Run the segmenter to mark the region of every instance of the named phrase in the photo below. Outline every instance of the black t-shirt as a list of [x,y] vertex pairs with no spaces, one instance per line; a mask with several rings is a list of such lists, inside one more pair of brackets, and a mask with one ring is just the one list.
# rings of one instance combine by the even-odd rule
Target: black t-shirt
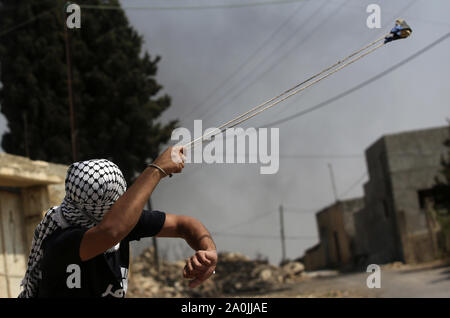
[[87,229],[76,227],[71,227],[64,229],[59,229],[50,235],[43,243],[44,256],[41,263],[42,277],[38,289],[37,297],[71,297],[124,297],[127,289],[127,280],[129,261],[129,242],[158,234],[164,225],[165,219],[165,213],[158,211],[148,211],[144,210],[137,224],[124,240],[120,241],[120,247],[114,251],[103,253],[87,261],[81,261],[79,254],[81,240]]

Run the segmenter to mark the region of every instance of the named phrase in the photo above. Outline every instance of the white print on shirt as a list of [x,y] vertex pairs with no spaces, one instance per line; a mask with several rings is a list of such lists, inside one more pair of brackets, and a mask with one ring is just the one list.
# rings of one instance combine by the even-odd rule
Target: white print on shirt
[[128,268],[122,267],[121,268],[121,273],[122,279],[121,286],[126,294],[127,291],[128,283]]
[[125,293],[123,289],[122,288],[118,289],[114,292],[112,292],[113,285],[111,284],[109,284],[106,290],[102,295],[102,297],[107,297],[105,296],[112,295],[114,297],[119,298],[123,298]]
[[118,289],[114,292],[112,292],[113,285],[109,284],[106,290],[102,295],[102,297],[107,297],[105,296],[111,295],[114,297],[119,298],[123,298],[127,290],[128,280],[128,269],[124,267],[121,267],[121,274],[122,278],[121,285],[122,288]]

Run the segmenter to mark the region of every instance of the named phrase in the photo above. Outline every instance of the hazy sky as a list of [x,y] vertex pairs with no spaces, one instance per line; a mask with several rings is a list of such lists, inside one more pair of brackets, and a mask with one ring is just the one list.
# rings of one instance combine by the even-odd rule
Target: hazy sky
[[[179,117],[182,126],[192,129],[194,119],[204,119],[204,128],[216,126],[291,87],[390,30],[396,18],[404,17],[413,29],[412,35],[408,40],[394,42],[309,89],[246,123],[242,127],[258,127],[315,105],[348,89],[390,67],[450,31],[450,2],[445,0],[397,0],[393,1],[329,0],[307,0],[293,3],[239,8],[180,10],[146,10],[142,7],[236,3],[245,1],[217,0],[176,0],[166,1],[122,0],[123,7],[141,7],[137,9],[126,9],[130,22],[145,39],[145,48],[153,55],[161,55],[157,78],[173,101],[172,107],[163,115],[163,121]],[[362,196],[362,184],[367,181],[364,154],[365,149],[384,134],[445,125],[450,113],[448,77],[450,73],[450,40],[447,40],[414,60],[367,86],[314,112],[279,125],[280,133],[280,168],[276,175],[260,175],[259,164],[190,164],[182,174],[162,181],[152,196],[153,208],[172,213],[191,215],[201,220],[210,231],[221,233],[214,237],[219,250],[238,251],[253,257],[258,253],[269,257],[271,262],[278,262],[281,256],[278,206],[285,205],[285,229],[287,240],[287,257],[294,258],[301,256],[305,250],[318,242],[314,212],[334,201],[327,163],[332,163],[339,199]],[[366,8],[371,2],[381,5],[382,29],[368,29]],[[171,256],[187,252],[185,245],[174,239],[160,239],[162,252]],[[0,131],[6,130],[3,117],[0,121]],[[251,4],[261,0],[244,0]],[[347,191],[360,178],[360,183]]]

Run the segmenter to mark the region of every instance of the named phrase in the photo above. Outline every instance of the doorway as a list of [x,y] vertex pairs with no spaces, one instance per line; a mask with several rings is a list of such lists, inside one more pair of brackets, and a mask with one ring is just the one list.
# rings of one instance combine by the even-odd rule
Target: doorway
[[0,297],[17,297],[20,292],[20,284],[26,270],[26,263],[24,223],[24,217],[20,192],[19,190],[14,188],[6,190],[3,187],[0,191]]

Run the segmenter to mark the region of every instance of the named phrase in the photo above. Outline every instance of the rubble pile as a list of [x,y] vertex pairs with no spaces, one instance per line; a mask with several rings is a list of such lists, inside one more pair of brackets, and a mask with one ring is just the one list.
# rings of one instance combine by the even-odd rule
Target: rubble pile
[[158,272],[153,256],[153,249],[149,248],[132,262],[127,297],[218,297],[249,293],[260,293],[278,289],[284,284],[299,281],[304,278],[304,266],[299,262],[286,262],[280,267],[269,264],[267,260],[251,260],[247,257],[238,253],[219,253],[216,274],[196,288],[188,288],[189,281],[183,278],[184,261],[170,262],[164,261],[160,263]]
[[403,262],[397,261],[396,262],[390,263],[383,265],[382,264],[382,269],[401,269],[406,267],[406,266]]

